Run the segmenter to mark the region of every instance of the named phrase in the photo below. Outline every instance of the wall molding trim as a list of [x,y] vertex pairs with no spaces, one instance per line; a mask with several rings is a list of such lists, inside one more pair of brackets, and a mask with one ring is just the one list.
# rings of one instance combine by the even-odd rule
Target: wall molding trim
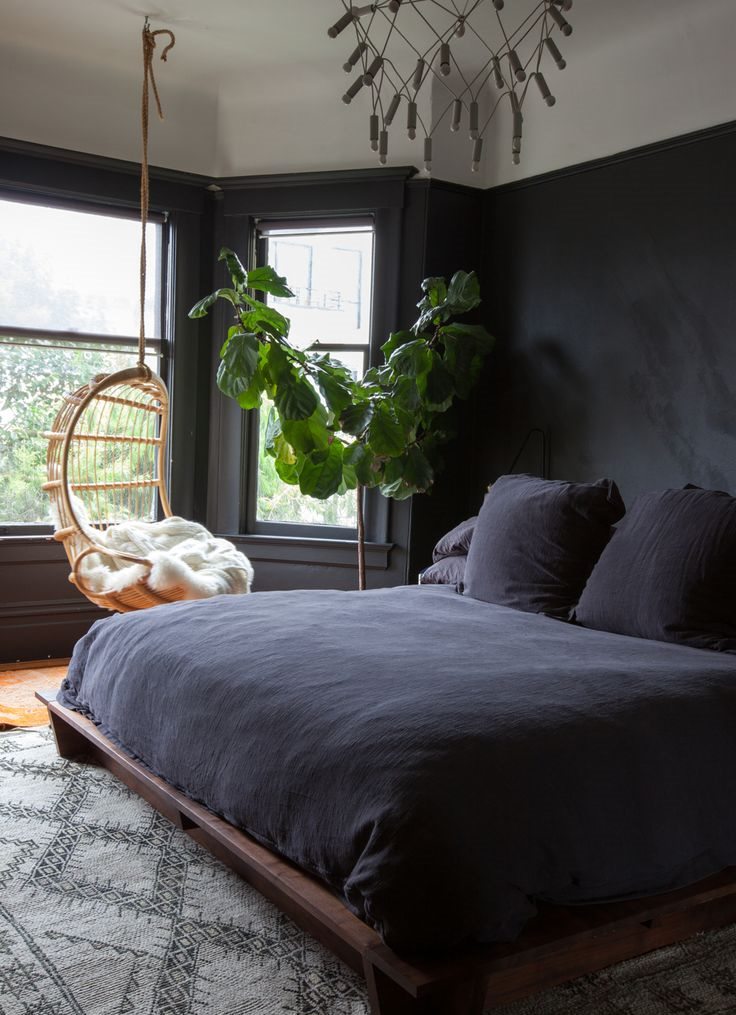
[[389,182],[403,182],[415,176],[418,171],[415,166],[406,166],[393,167],[316,171],[279,174],[267,174],[214,178],[212,182],[217,189],[227,190],[232,189],[252,189],[294,186],[308,186],[318,183],[346,184],[382,181]]
[[484,194],[499,195],[529,188],[636,159],[643,158],[670,150],[703,142],[736,133],[736,119],[727,122],[647,144],[591,160],[564,167],[523,179],[485,188]]
[[[139,176],[141,167],[138,162],[60,148],[12,138],[0,137],[0,153],[16,154],[48,159],[73,165],[96,168]],[[150,166],[149,171],[151,178],[176,183],[182,183],[205,188],[214,181],[210,177],[180,170],[154,166]]]

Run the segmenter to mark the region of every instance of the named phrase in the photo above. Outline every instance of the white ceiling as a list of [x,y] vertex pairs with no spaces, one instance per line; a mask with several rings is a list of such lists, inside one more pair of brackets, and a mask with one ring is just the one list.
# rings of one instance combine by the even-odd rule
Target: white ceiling
[[[0,87],[5,98],[0,111],[0,135],[127,159],[139,158],[140,31],[145,13],[155,26],[174,30],[178,41],[166,64],[157,63],[157,75],[167,121],[151,125],[152,162],[214,176],[371,166],[377,162],[366,141],[368,108],[361,96],[348,108],[339,100],[348,79],[341,68],[351,41],[328,39],[326,29],[342,12],[340,0],[178,0],[149,7],[125,0],[2,0],[2,35],[0,39]],[[736,0],[577,0],[569,16],[576,30],[564,43],[568,66],[562,75],[553,69],[548,76],[559,101],[550,111],[541,102],[525,113],[525,147],[522,167],[512,168],[508,154],[508,122],[500,116],[482,174],[470,177],[467,146],[441,131],[435,144],[435,175],[481,186],[543,171],[736,118],[736,72],[730,49],[736,33]],[[391,130],[391,164],[421,164],[421,140],[412,144],[398,127]],[[535,0],[507,0],[506,9],[530,10]]]

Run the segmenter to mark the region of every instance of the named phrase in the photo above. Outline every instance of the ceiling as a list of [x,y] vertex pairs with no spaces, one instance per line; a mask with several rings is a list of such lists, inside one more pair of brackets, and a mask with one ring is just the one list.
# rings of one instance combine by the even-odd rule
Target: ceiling
[[[15,99],[0,110],[0,135],[123,158],[138,159],[140,31],[146,13],[155,26],[173,29],[178,41],[167,63],[156,67],[167,122],[152,125],[152,162],[213,176],[369,166],[377,163],[366,142],[368,108],[360,96],[349,108],[339,101],[348,79],[341,68],[350,41],[328,39],[326,29],[342,12],[341,0],[209,0],[173,0],[148,7],[131,0],[4,0],[0,46],[0,88]],[[729,46],[736,32],[735,0],[577,0],[569,16],[576,30],[564,43],[569,68],[548,75],[559,100],[551,111],[539,103],[525,118],[525,154],[521,168],[511,167],[507,149],[508,122],[502,119],[482,173],[473,179],[468,172],[468,147],[440,134],[435,145],[435,174],[462,182],[486,185],[598,156],[736,117],[736,81]],[[421,163],[421,142],[411,143],[399,129],[391,132],[391,164]],[[536,0],[506,0],[526,12]]]

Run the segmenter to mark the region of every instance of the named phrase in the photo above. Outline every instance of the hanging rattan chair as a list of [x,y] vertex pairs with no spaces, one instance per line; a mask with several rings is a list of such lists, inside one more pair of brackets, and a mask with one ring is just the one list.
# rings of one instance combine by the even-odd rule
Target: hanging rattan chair
[[[96,378],[66,397],[47,436],[47,481],[43,487],[50,496],[56,529],[55,538],[62,542],[71,565],[70,580],[94,603],[109,610],[127,612],[185,599],[249,591],[253,571],[247,559],[225,540],[217,539],[199,525],[172,517],[165,482],[169,398],[164,382],[145,364],[146,225],[148,216],[148,122],[149,88],[153,90],[158,112],[162,115],[152,67],[156,35],[166,34],[170,41],[161,54],[163,60],[176,40],[170,30],[151,31],[147,17],[142,34],[143,52],[141,203],[140,322],[137,366]],[[174,548],[161,537],[160,528],[167,528],[167,538],[179,544]],[[154,559],[128,550],[144,546]],[[199,557],[192,545],[200,540]],[[191,577],[199,571],[199,584]]]
[[[45,435],[48,441],[46,490],[50,497],[56,524],[55,540],[62,541],[71,566],[70,579],[88,599],[109,610],[125,612],[185,599],[185,589],[179,584],[153,590],[147,582],[152,566],[151,560],[102,546],[94,534],[104,532],[109,525],[134,519],[155,521],[159,504],[164,517],[172,516],[164,479],[168,410],[168,394],[162,380],[146,366],[138,366],[98,378],[66,397],[50,431]],[[139,564],[145,572],[135,583],[121,590],[96,590],[85,580],[83,562],[97,553],[113,571],[116,566]]]

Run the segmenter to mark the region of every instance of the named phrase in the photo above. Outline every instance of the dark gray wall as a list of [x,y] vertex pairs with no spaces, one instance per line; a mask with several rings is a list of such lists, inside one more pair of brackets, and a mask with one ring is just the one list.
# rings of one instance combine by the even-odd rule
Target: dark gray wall
[[[483,231],[487,326],[500,337],[491,373],[475,407],[483,422],[475,480],[478,499],[484,484],[506,469],[525,432],[533,426],[550,428],[553,477],[585,480],[607,474],[617,480],[627,501],[642,490],[691,482],[736,492],[736,129],[731,125],[608,161],[486,193]],[[535,470],[539,456],[535,449],[520,466]]]
[[[417,281],[432,276],[451,277],[456,270],[475,271],[481,275],[482,292],[486,289],[481,270],[481,223],[484,194],[479,190],[438,181],[412,180],[407,188],[406,231],[422,240],[413,247],[418,260],[412,273],[413,286],[405,291],[401,309],[402,328],[409,325],[417,318],[416,304],[420,296]],[[461,438],[446,447],[443,453],[443,466],[430,493],[414,497],[411,503],[411,537],[409,547],[409,581],[415,581],[418,573],[431,562],[431,551],[440,536],[469,514],[474,492],[477,466],[473,437],[473,405],[458,401],[453,409],[453,425]]]

